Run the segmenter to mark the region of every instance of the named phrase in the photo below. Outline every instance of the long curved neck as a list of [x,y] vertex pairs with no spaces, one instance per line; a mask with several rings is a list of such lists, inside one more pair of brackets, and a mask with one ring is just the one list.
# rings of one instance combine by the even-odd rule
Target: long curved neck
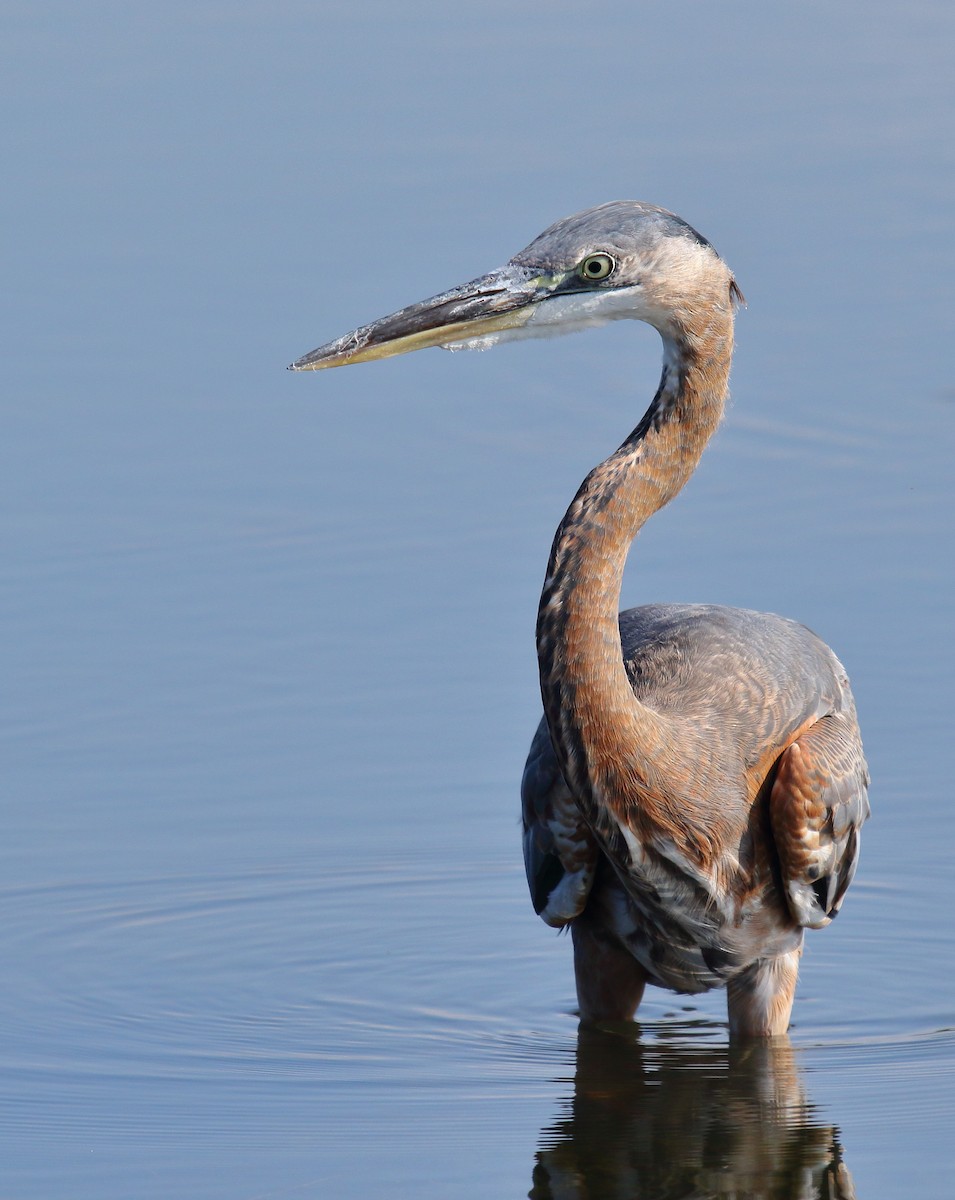
[[733,316],[729,305],[719,320],[709,322],[704,332],[665,338],[664,368],[659,389],[642,421],[619,449],[590,473],[578,492],[555,535],[539,609],[537,641],[544,708],[554,747],[566,780],[591,824],[600,828],[608,813],[633,821],[656,816],[665,829],[686,831],[687,814],[666,811],[668,741],[666,720],[636,699],[624,666],[618,620],[620,589],[629,546],[645,522],[683,488],[720,420],[726,399],[733,340]]

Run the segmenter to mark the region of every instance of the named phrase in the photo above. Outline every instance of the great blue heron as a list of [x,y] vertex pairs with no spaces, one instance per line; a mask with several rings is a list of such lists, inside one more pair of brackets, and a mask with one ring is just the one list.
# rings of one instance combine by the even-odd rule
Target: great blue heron
[[731,364],[737,284],[710,243],[676,215],[647,203],[614,201],[555,223],[500,269],[354,331],[302,357],[291,369],[310,370],[382,358],[429,346],[476,347],[633,318],[653,325],[663,338],[663,376],[646,414],[622,445],[588,475],[556,531],[540,603],[537,638],[544,716],[531,746],[522,786],[525,866],[535,910],[551,926],[571,925],[580,1018],[591,1021],[632,1019],[648,982],[687,994],[726,985],[731,1036],[778,1036],[788,1029],[805,929],[826,926],[836,914],[856,869],[861,826],[868,815],[867,774],[854,705],[844,669],[831,650],[804,626],[774,615],[708,605],[649,605],[618,614],[622,575],[629,547],[644,522],[682,489],[722,416]]

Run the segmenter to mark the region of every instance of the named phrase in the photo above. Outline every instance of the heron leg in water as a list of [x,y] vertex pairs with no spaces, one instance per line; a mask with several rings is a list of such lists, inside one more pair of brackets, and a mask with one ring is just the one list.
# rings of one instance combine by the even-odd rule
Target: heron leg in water
[[641,1000],[648,977],[644,969],[628,950],[624,948],[610,931],[611,927],[599,903],[592,902],[572,923],[571,930],[574,949],[574,964],[580,1020],[587,1022],[632,1020]]
[[776,958],[758,960],[727,984],[727,997],[730,1032],[732,1037],[750,1037],[783,1036],[788,1028],[796,989],[802,946]]

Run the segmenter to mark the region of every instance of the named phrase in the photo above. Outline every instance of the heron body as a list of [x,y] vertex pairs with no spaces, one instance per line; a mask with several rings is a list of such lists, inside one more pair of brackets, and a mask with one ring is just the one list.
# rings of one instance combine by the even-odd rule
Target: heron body
[[725,985],[733,1036],[779,1035],[788,1029],[805,929],[826,926],[838,911],[857,864],[860,828],[868,815],[866,764],[847,676],[833,652],[804,626],[774,615],[706,605],[652,605],[618,613],[623,570],[631,544],[644,523],[682,489],[722,416],[728,388],[737,288],[731,273],[709,242],[674,214],[637,201],[601,205],[553,225],[501,269],[360,329],[307,355],[292,369],[314,369],[383,357],[430,345],[478,346],[631,318],[657,328],[665,346],[661,382],[646,413],[623,444],[588,475],[556,531],[540,603],[537,638],[544,717],[532,743],[522,787],[525,868],[535,909],[550,926],[571,926],[580,1014],[584,1021],[631,1019],[648,982],[689,994]]

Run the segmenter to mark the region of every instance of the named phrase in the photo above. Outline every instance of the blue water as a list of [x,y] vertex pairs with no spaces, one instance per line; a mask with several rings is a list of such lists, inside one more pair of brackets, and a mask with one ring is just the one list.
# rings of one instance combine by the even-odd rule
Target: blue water
[[[721,1186],[788,1196],[848,1169],[859,1197],[949,1197],[955,1096],[955,826],[948,751],[955,638],[955,441],[952,13],[948,5],[598,5],[209,4],[7,4],[0,44],[4,378],[0,502],[0,1196],[292,1196],[717,1195]],[[838,922],[807,942],[789,1056],[739,1060],[726,1049],[724,998],[648,994],[637,1031],[578,1042],[569,944],[536,921],[525,894],[517,824],[517,783],[539,708],[532,626],[551,534],[582,476],[634,426],[657,381],[659,348],[653,332],[625,323],[583,336],[465,355],[429,353],[320,376],[288,376],[286,362],[348,328],[497,266],[556,217],[626,195],[671,207],[703,231],[732,265],[746,294],[728,417],[688,489],[640,535],[623,601],[704,600],[779,611],[805,621],[835,647],[852,676],[874,781],[860,870]]]

